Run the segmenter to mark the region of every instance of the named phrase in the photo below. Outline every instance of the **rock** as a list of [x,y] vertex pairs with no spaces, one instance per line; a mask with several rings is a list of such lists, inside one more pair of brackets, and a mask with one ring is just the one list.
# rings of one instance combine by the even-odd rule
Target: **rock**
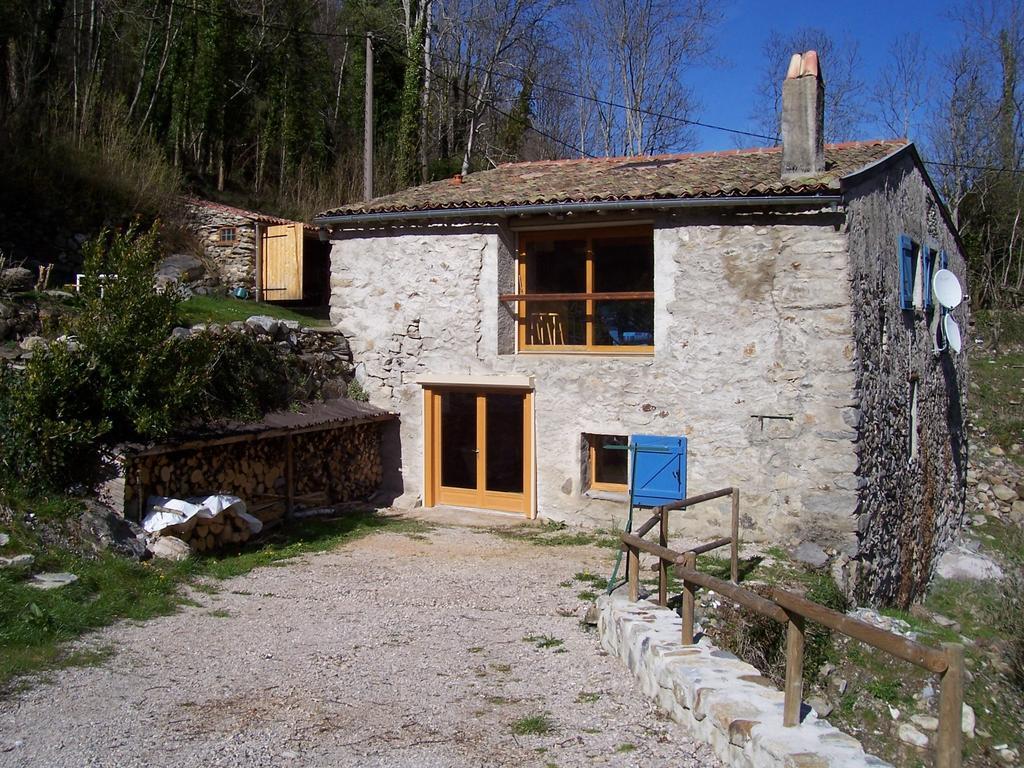
[[1007,764],[1013,765],[1016,763],[1018,756],[1017,750],[1008,748],[1005,748],[998,751],[1000,759]]
[[47,340],[43,337],[35,335],[31,335],[24,338],[21,342],[20,347],[25,350],[31,351],[39,347],[43,347],[47,345]]
[[813,696],[807,699],[807,703],[821,719],[829,716],[835,707],[828,701],[822,697],[818,696]]
[[937,575],[943,578],[962,581],[967,580],[992,580],[1002,578],[1003,574],[1002,569],[990,559],[979,553],[968,550],[961,544],[945,552],[939,559],[936,571]]
[[813,542],[805,541],[799,544],[791,553],[793,559],[807,564],[813,567],[818,568],[822,567],[827,564],[829,560],[828,556],[822,548]]
[[972,518],[972,524],[979,526],[983,525],[987,522],[985,515],[974,515]]
[[96,551],[110,550],[122,555],[138,560],[145,557],[147,547],[145,533],[142,528],[127,520],[107,507],[95,501],[90,500],[85,502],[86,507],[79,519],[82,537],[91,544]]
[[596,603],[591,603],[586,612],[583,621],[587,626],[597,626],[600,611]]
[[27,584],[35,589],[48,590],[59,588],[76,582],[78,578],[75,574],[64,572],[54,572],[52,573],[43,573],[34,575]]
[[910,717],[911,722],[920,728],[925,731],[937,731],[938,725],[938,718],[933,716],[917,714]]
[[10,558],[0,557],[0,569],[4,569],[14,571],[19,571],[28,570],[34,564],[34,556],[30,554],[20,554]]
[[155,283],[158,288],[162,288],[168,285],[187,283],[200,279],[205,273],[205,267],[201,261],[191,254],[180,253],[168,256],[159,263],[156,270]]
[[271,336],[275,336],[280,326],[277,320],[268,316],[258,315],[250,316],[246,321],[246,325],[251,328],[261,331]]
[[162,536],[157,538],[148,545],[148,549],[151,553],[153,557],[178,561],[184,560],[189,557],[191,553],[191,549],[187,543],[182,540],[172,536]]
[[992,446],[989,450],[989,454],[996,456],[1005,456],[1005,451],[1001,447],[997,446]]
[[0,547],[6,546],[9,542],[9,535],[5,533],[0,533]]
[[899,740],[918,748],[926,748],[928,745],[928,737],[908,723],[904,723],[899,726],[897,733]]
[[177,339],[181,339],[189,337],[191,334],[190,328],[180,327],[175,327],[171,332],[171,337]]
[[65,300],[69,300],[74,298],[74,295],[68,292],[56,289],[48,289],[44,291],[45,294],[54,298]]
[[966,703],[963,704],[961,725],[963,734],[968,738],[975,738],[976,720],[975,714],[972,707]]
[[1009,514],[1012,521],[1018,524],[1024,523],[1024,500],[1017,500],[1012,503],[1010,512]]
[[887,704],[890,715],[893,720],[898,720],[901,713],[899,709]]
[[999,484],[993,487],[993,492],[996,498],[1004,502],[1011,502],[1017,499],[1018,495],[1016,491],[1003,484]]
[[932,621],[942,627],[951,628],[955,631],[959,631],[960,625],[956,621],[938,613],[931,615]]
[[30,270],[23,267],[11,267],[0,271],[0,289],[4,289],[12,293],[32,290],[35,284],[36,278],[35,274]]

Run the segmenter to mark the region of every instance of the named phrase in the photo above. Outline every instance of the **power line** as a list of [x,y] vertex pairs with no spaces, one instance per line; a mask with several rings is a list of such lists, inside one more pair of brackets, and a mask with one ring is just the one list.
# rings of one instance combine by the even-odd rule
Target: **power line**
[[986,166],[925,160],[923,162],[928,165],[950,168],[973,170],[1001,173],[1018,174],[1024,173],[1024,169],[1003,168],[992,166]]

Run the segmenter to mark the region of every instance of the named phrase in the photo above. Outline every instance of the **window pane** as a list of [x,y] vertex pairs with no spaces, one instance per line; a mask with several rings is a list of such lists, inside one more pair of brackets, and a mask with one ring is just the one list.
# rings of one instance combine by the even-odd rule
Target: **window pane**
[[570,301],[546,302],[530,301],[525,303],[526,327],[526,344],[546,346],[586,345],[586,301]]
[[594,278],[594,292],[605,292],[653,291],[653,242],[651,236],[642,237],[597,239],[593,240]]
[[486,490],[493,491],[523,493],[523,446],[524,394],[492,394],[488,393],[486,399]]
[[594,447],[595,463],[593,469],[593,482],[608,484],[617,484],[625,486],[628,482],[628,451],[624,449],[628,442],[628,437],[622,436],[591,435]]
[[584,293],[586,289],[586,240],[545,240],[530,243],[527,247],[527,293]]
[[628,301],[598,301],[594,303],[595,312],[593,344],[600,346],[654,346],[654,300],[630,300]]
[[477,485],[477,440],[476,395],[472,393],[449,392],[441,394],[441,484],[446,487],[475,489]]

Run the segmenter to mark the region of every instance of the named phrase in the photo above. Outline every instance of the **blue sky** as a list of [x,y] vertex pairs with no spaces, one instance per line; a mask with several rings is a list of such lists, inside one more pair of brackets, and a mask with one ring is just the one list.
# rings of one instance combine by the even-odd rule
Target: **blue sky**
[[[850,2],[817,3],[806,0],[787,2],[752,0],[726,0],[723,20],[718,30],[716,47],[725,61],[720,65],[695,69],[690,81],[703,106],[694,117],[704,122],[749,130],[754,129],[749,119],[759,77],[764,66],[762,46],[772,28],[786,34],[802,27],[824,28],[838,42],[846,38],[858,41],[862,76],[869,86],[875,82],[892,42],[916,30],[935,55],[957,44],[957,26],[947,17],[948,4],[942,0],[931,2],[924,0],[854,0]],[[697,129],[698,150],[730,149],[737,145],[731,134],[707,129]],[[880,137],[886,132],[879,125],[865,125],[863,139]],[[829,62],[823,61],[827,89]],[[750,142],[741,138],[741,146]]]

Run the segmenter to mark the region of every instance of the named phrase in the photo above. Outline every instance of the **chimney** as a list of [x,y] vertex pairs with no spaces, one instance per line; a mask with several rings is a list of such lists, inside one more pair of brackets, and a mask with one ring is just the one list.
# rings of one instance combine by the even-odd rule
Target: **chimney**
[[824,87],[819,60],[815,50],[792,56],[782,91],[782,179],[787,180],[820,174],[825,170],[823,133],[824,111]]

